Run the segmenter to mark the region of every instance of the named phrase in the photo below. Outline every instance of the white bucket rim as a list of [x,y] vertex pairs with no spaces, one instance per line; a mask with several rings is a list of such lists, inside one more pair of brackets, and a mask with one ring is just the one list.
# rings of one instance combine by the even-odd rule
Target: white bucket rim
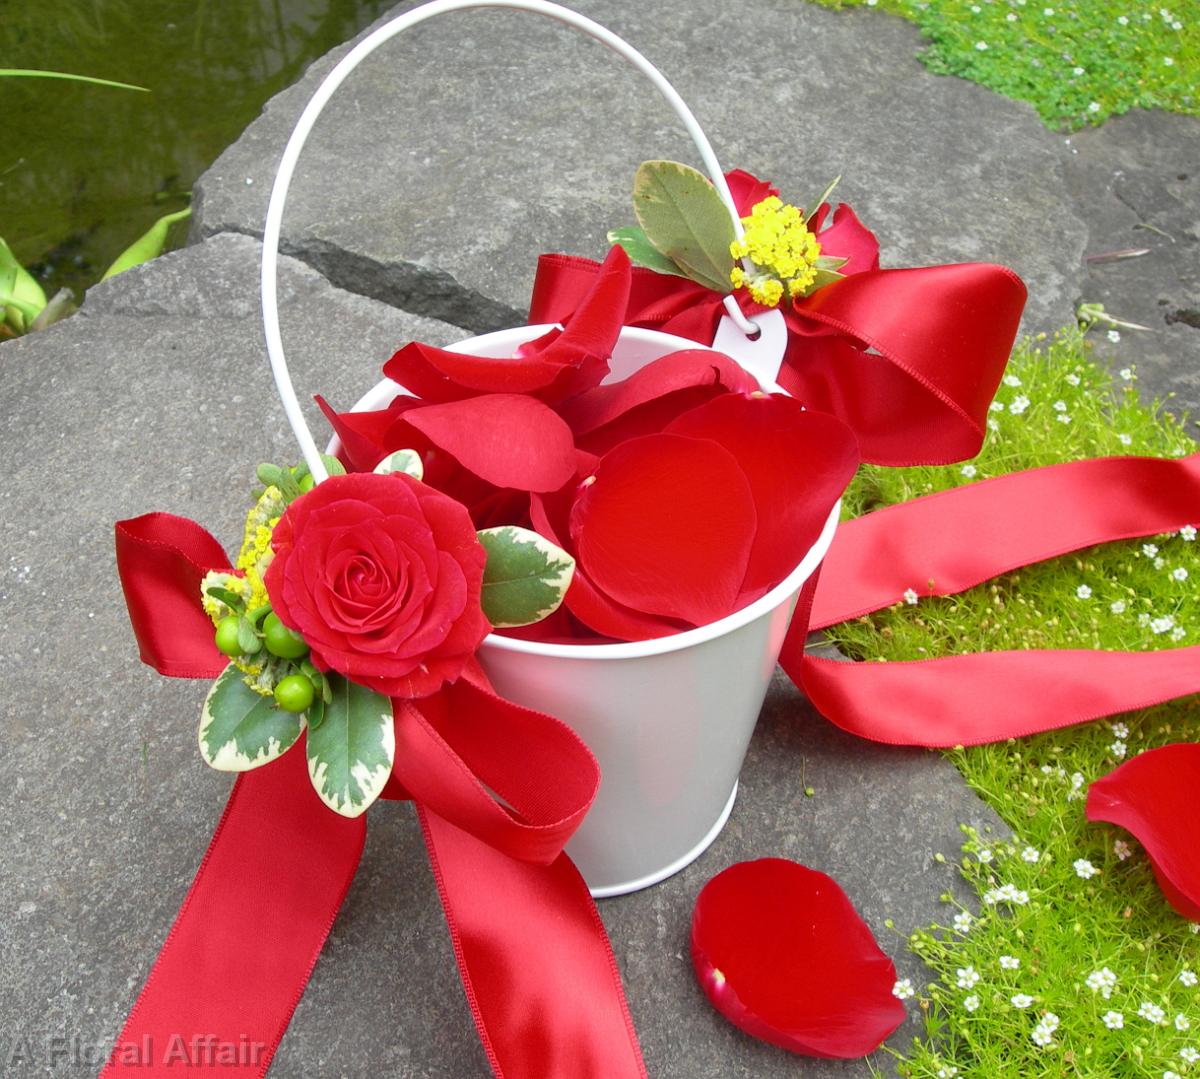
[[[715,622],[669,635],[641,641],[594,644],[569,644],[529,641],[490,632],[484,640],[483,646],[522,654],[590,661],[606,661],[641,658],[683,650],[722,637],[761,617],[790,600],[817,568],[830,547],[840,515],[840,498],[832,508],[817,539],[794,569],[777,585],[758,599]],[[518,331],[530,341],[556,328],[556,324],[534,324],[499,330],[469,338],[446,347],[446,351],[458,351],[464,344],[485,347],[494,340],[511,338]],[[621,337],[630,340],[661,344],[664,338],[678,345],[679,350],[718,351],[698,342],[662,332],[638,327],[621,327]],[[351,407],[351,412],[384,407],[397,395],[409,393],[402,385],[385,378],[376,384]],[[771,393],[787,393],[777,383],[760,381],[763,391]],[[342,444],[335,434],[326,447],[326,453],[335,454]]]

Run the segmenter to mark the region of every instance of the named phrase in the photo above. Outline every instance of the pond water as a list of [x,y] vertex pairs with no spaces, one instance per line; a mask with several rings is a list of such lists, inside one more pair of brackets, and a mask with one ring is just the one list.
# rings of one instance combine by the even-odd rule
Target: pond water
[[[126,247],[163,214],[186,206],[193,181],[241,132],[271,95],[295,80],[311,61],[349,38],[392,5],[395,0],[52,0],[46,3],[0,0],[0,63],[1,67],[58,70],[146,86],[149,94],[46,79],[0,78],[0,235],[43,282],[48,294],[65,285],[80,295]],[[172,239],[182,242],[186,226]]]

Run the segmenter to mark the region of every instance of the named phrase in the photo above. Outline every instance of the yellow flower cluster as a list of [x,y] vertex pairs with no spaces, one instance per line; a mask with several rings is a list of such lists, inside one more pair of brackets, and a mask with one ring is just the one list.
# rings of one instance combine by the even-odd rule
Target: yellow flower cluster
[[790,299],[803,295],[816,279],[816,263],[821,251],[820,245],[805,223],[801,209],[784,203],[776,196],[770,196],[754,206],[749,216],[742,219],[745,231],[744,238],[731,244],[730,251],[735,259],[750,258],[758,272],[751,274],[738,265],[731,272],[731,281],[735,287],[747,287],[756,302],[775,307],[786,293]]

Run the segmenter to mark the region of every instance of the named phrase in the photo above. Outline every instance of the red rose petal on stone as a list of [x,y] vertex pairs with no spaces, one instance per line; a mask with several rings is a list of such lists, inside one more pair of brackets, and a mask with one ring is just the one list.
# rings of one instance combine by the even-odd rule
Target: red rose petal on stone
[[439,405],[428,405],[407,411],[404,418],[408,424],[426,436],[433,445],[447,452],[471,472],[497,487],[542,492],[558,490],[575,472],[575,451],[571,431],[565,422],[546,405],[529,397],[513,394],[492,394]]
[[794,862],[772,858],[735,864],[709,881],[697,899],[692,926],[692,958],[700,984],[714,1007],[744,1032],[790,1051],[816,1057],[857,1058],[874,1051],[905,1020],[905,1008],[891,992],[897,978],[893,963],[883,952],[843,891],[831,877]]
[[734,457],[714,441],[657,433],[625,442],[602,457],[592,476],[583,481],[571,512],[570,527],[580,567],[599,590],[621,605],[700,626],[730,614],[739,593],[756,530],[755,507],[749,483]]
[[750,392],[759,388],[754,379],[729,357],[709,350],[695,349],[672,353],[651,362],[627,378],[615,383],[599,386],[564,403],[558,411],[576,435],[584,435],[612,422],[632,410],[677,391],[697,387],[719,387]]
[[818,537],[831,510],[852,477],[859,462],[857,442],[849,428],[833,416],[805,410],[795,399],[782,395],[726,394],[679,417],[666,428],[666,432],[714,440],[733,454],[748,479],[756,507],[758,525],[743,587],[750,592],[775,585],[794,569]]
[[1132,833],[1144,846],[1159,884],[1170,905],[1187,920],[1200,921],[1200,744],[1182,742],[1143,752],[1090,785],[1086,805],[1087,819],[1115,824]]

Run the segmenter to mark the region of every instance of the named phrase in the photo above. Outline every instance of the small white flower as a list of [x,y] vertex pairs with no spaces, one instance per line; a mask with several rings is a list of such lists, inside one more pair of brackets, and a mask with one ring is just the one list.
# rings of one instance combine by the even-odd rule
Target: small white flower
[[900,1000],[904,1000],[913,997],[915,993],[915,989],[910,978],[904,978],[895,982],[891,993]]
[[993,399],[989,406],[989,410],[997,412],[1004,411],[1005,407],[1004,403]]
[[1152,632],[1156,635],[1160,635],[1169,631],[1174,627],[1174,619],[1168,615],[1164,615],[1151,620],[1149,626]]
[[1015,415],[1020,415],[1028,408],[1030,403],[1029,398],[1024,395],[1019,395],[1013,401],[1010,406],[1011,413]]
[[1018,16],[1014,12],[1010,12],[1006,14],[1006,21],[1013,22],[1017,21]]
[[1171,25],[1173,30],[1180,31],[1183,27],[1183,22],[1176,20]]
[[1050,7],[1043,8],[1043,14],[1048,17],[1052,17],[1055,13],[1054,9]]
[[1178,536],[1186,542],[1191,542],[1195,540],[1197,533],[1196,527],[1191,525],[1185,525],[1180,531]]
[[1164,1009],[1158,1005],[1150,1002],[1143,1002],[1139,1007],[1137,1014],[1141,1017],[1156,1025],[1166,1025],[1166,1018]]
[[1155,544],[1149,543],[1144,543],[1141,548],[1142,553],[1145,557],[1152,558],[1158,555],[1159,549]]
[[1008,374],[1004,376],[1003,381],[1005,385],[1012,387],[1017,387],[1022,385],[1022,380],[1014,374]]
[[1145,612],[1140,612],[1137,617],[1137,621],[1138,625],[1144,627],[1149,625],[1150,619],[1149,613]]
[[1178,567],[1171,571],[1171,577],[1177,581],[1185,581],[1188,577],[1188,570],[1183,567]]
[[985,849],[978,851],[976,856],[979,862],[983,864],[988,864],[992,862],[994,857],[993,852],[989,849]]
[[1081,76],[1086,72],[1082,66],[1076,66],[1072,69],[1074,76]]
[[1115,839],[1113,849],[1119,861],[1123,861],[1132,856],[1132,849],[1128,842],[1122,839]]
[[1183,1079],[1180,1075],[1172,1070],[1168,1069],[1164,1070],[1162,1079]]
[[1122,1029],[1124,1025],[1124,1016],[1120,1011],[1110,1010],[1103,1015],[1102,1019],[1106,1027],[1111,1030]]
[[1115,329],[1110,329],[1106,335],[1109,341],[1113,343],[1119,343],[1121,337],[1119,331]]
[[1065,412],[1068,407],[1064,401],[1060,399],[1055,401],[1052,406],[1056,412]]
[[1086,782],[1086,780],[1083,774],[1079,772],[1074,772],[1071,776],[1071,784],[1072,792],[1080,792]]
[[877,5],[878,0],[866,0],[867,6],[873,7]]
[[1112,723],[1110,728],[1115,737],[1122,739],[1128,738],[1129,734],[1129,727],[1123,722]]
[[937,1079],[954,1079],[959,1074],[957,1066],[947,1065],[939,1068],[937,1073]]
[[1083,879],[1089,879],[1100,872],[1088,859],[1081,858],[1074,861],[1073,865],[1076,875]]
[[1125,381],[1132,381],[1135,377],[1133,369],[1129,367],[1126,367],[1119,370],[1119,377]]
[[972,989],[980,980],[980,976],[973,966],[969,966],[962,968],[958,968],[956,972],[957,986],[962,989]]
[[1040,1024],[1052,1032],[1058,1029],[1060,1021],[1058,1016],[1054,1013],[1048,1011],[1043,1017]]
[[1127,16],[1122,15],[1117,18],[1117,23],[1123,27],[1128,25],[1129,21]]
[[1070,386],[1076,387],[1080,385],[1081,382],[1080,375],[1072,373],[1065,376],[1065,380]]
[[1169,56],[1165,56],[1163,60],[1164,66],[1174,66],[1175,61],[1173,57]]
[[975,43],[975,49],[978,51],[987,51],[989,45],[984,41],[979,41]]
[[1200,1053],[1194,1047],[1188,1046],[1180,1049],[1180,1056],[1186,1063],[1194,1063],[1200,1060]]
[[1166,563],[1164,558],[1160,556],[1154,559],[1153,564],[1154,568],[1158,570],[1163,569]]
[[976,476],[977,472],[976,466],[972,464],[967,464],[962,467],[961,472],[962,475],[967,478],[973,478]]
[[1015,970],[1020,968],[1020,959],[1010,955],[1002,955],[999,959],[999,964],[1002,969],[1009,970]]
[[972,5],[971,10],[973,13],[977,14],[981,13],[982,8],[978,5]]
[[1080,584],[1076,590],[1076,596],[1080,599],[1089,599],[1092,595],[1092,589],[1086,584]]
[[1072,419],[1070,415],[1066,413],[1059,413],[1056,417],[1057,421],[1064,424],[1068,424],[1072,422]]
[[1033,864],[1038,862],[1040,858],[1040,852],[1035,848],[1031,846],[1026,846],[1021,853],[1022,860],[1028,863]]
[[977,995],[973,994],[963,999],[963,1007],[970,1013],[976,1012],[980,1005],[980,999]]
[[969,930],[973,920],[969,912],[963,911],[956,915],[953,920],[954,930],[965,935]]
[[1124,600],[1115,600],[1110,605],[1110,611],[1115,614],[1122,614],[1126,609],[1126,604]]
[[1127,446],[1132,445],[1132,440],[1131,436],[1125,433],[1121,433],[1117,436],[1122,445]]
[[1085,980],[1085,984],[1094,992],[1099,992],[1105,999],[1109,998],[1117,982],[1116,975],[1107,966],[1100,970],[1092,972]]
[[1195,987],[1199,980],[1197,975],[1190,969],[1185,968],[1178,974],[1178,979],[1181,984],[1187,987]]
[[1186,635],[1185,629],[1181,626],[1177,626],[1171,630],[1170,636],[1171,640],[1177,642],[1183,639]]
[[1127,745],[1124,741],[1116,740],[1110,744],[1109,749],[1112,755],[1119,760],[1125,758],[1127,751]]
[[909,587],[903,594],[903,600],[906,605],[916,605],[919,597],[915,590]]
[[1010,998],[1010,1002],[1014,1008],[1021,1009],[1028,1009],[1033,1003],[1033,997],[1027,994],[1019,993]]
[[1175,1016],[1174,1021],[1175,1030],[1182,1032],[1190,1029],[1190,1021],[1186,1015],[1180,1013]]
[[1088,106],[1087,111],[1092,114],[1098,113],[1101,107],[1098,102],[1092,101]]

